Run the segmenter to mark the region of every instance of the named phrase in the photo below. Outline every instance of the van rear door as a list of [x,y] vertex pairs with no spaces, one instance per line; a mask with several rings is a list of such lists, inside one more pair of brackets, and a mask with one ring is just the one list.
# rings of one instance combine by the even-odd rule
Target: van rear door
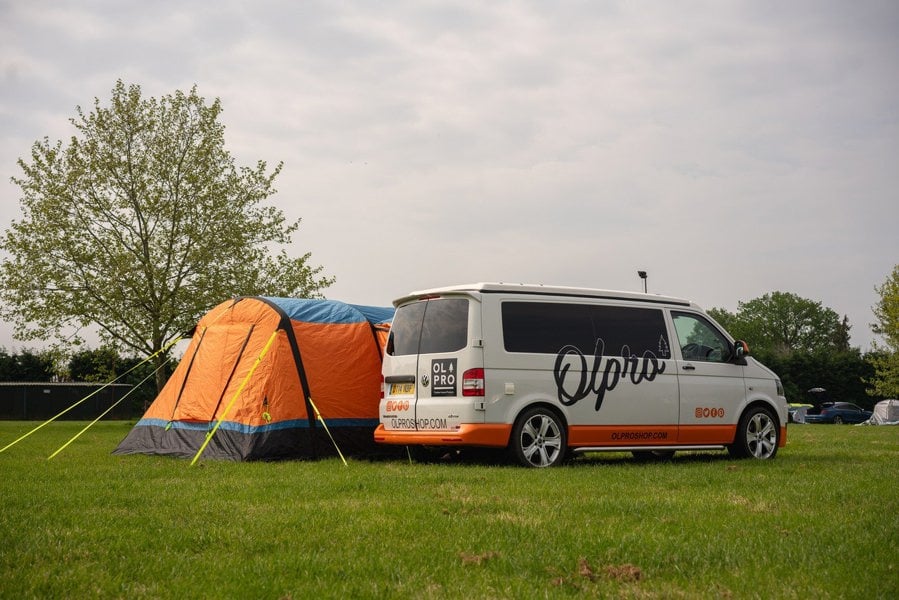
[[483,423],[483,349],[469,340],[480,339],[478,319],[471,319],[473,314],[478,315],[479,303],[469,295],[420,299],[400,306],[396,311],[384,360],[385,396],[381,413],[381,421],[387,430],[457,431],[463,423]]

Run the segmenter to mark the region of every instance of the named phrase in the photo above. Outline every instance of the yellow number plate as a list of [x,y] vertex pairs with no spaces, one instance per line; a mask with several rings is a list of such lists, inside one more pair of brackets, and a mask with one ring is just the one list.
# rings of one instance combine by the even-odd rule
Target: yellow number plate
[[413,395],[415,391],[415,383],[391,383],[389,393],[391,395]]

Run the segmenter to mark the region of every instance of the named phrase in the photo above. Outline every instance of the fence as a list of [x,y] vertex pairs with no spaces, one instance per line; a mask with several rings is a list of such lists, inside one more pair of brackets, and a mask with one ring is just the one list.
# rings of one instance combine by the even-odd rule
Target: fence
[[[62,383],[40,382],[0,382],[0,420],[46,420],[52,418],[81,400],[88,398],[59,418],[63,420],[93,420],[115,403],[123,398],[134,387],[128,384],[105,384],[74,382]],[[129,397],[115,407],[104,419],[117,420],[139,418],[144,412],[143,402]]]

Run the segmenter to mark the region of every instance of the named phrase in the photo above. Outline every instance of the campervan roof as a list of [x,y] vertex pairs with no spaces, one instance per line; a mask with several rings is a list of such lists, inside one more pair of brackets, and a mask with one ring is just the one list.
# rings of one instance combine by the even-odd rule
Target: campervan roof
[[606,299],[621,299],[642,302],[672,304],[684,306],[694,306],[693,302],[681,298],[636,292],[546,285],[541,284],[509,283],[497,283],[482,282],[478,283],[464,284],[415,291],[394,301],[393,305],[398,306],[411,300],[429,296],[437,296],[450,293],[506,293],[530,295],[593,298]]

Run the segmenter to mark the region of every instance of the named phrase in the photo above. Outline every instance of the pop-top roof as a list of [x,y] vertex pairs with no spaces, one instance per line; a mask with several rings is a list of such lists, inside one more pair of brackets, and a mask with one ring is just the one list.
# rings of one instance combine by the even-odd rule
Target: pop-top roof
[[683,306],[690,306],[694,304],[689,300],[675,297],[635,292],[601,289],[572,287],[537,284],[495,283],[481,282],[479,283],[463,284],[415,291],[394,301],[394,306],[398,306],[403,303],[420,297],[460,292],[485,293],[508,293],[529,295],[575,297],[605,299],[621,299],[654,303],[675,304]]

